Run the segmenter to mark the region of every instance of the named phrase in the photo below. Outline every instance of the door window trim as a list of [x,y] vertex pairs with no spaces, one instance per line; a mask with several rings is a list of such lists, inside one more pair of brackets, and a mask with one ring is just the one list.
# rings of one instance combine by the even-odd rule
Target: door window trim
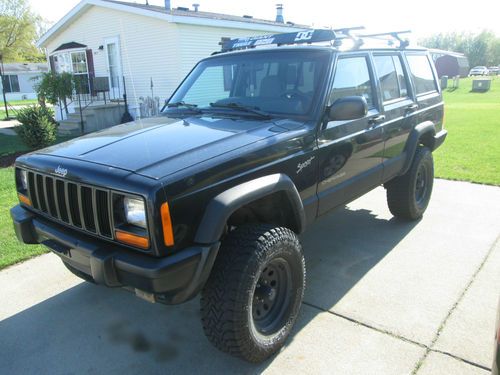
[[[391,99],[386,101],[382,100],[383,106],[392,105],[396,103],[406,101],[411,98],[411,84],[408,70],[406,66],[405,62],[401,53],[395,52],[373,52],[374,65],[375,67],[375,57],[380,56],[389,56],[398,58],[401,66],[406,84],[406,96],[401,96],[397,98]],[[401,95],[401,86],[398,78],[398,87],[400,95]],[[376,79],[380,82],[380,78],[378,75],[378,71]],[[397,74],[397,70],[394,65],[396,74]],[[381,97],[383,99],[382,94]],[[376,66],[375,69],[376,72]]]
[[359,53],[339,53],[335,60],[331,84],[328,94],[327,106],[329,107],[333,104],[331,101],[331,96],[333,89],[337,72],[338,65],[338,61],[341,59],[353,58],[360,57],[364,57],[367,65],[369,76],[370,83],[372,94],[372,101],[371,106],[368,107],[368,113],[365,117],[369,116],[370,111],[375,110],[380,111],[378,103],[379,101],[378,86],[375,82],[375,73],[371,58],[369,52],[363,52]]
[[[429,54],[425,52],[411,51],[406,51],[404,54],[407,65],[408,66],[409,76],[411,75],[412,84],[416,99],[417,98],[433,94],[440,94],[439,87],[437,80],[437,77],[434,65],[431,63],[431,59],[429,58]],[[433,77],[434,85],[434,90],[427,91],[422,93],[418,93],[416,84],[413,78],[413,74],[411,70],[410,64],[407,58],[409,56],[422,56],[426,57],[428,63]]]

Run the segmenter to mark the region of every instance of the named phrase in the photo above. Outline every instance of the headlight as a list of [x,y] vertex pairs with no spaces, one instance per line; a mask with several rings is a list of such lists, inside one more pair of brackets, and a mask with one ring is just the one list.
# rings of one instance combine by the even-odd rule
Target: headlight
[[132,198],[128,197],[124,197],[124,208],[125,218],[128,224],[136,225],[137,226],[146,229],[146,217],[144,201],[140,199]]
[[28,186],[28,184],[27,171],[21,169],[19,174],[19,178],[21,185],[22,190],[27,190]]

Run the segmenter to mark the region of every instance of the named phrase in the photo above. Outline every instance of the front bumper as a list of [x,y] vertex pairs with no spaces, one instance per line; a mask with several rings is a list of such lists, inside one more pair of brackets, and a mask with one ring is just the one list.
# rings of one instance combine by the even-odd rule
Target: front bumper
[[147,293],[153,294],[156,301],[168,304],[178,304],[193,298],[200,290],[208,278],[220,246],[220,242],[210,245],[190,247],[166,257],[158,258],[134,252],[126,248],[95,239],[37,216],[19,205],[11,208],[11,216],[13,220],[16,235],[21,242],[28,244],[42,243],[48,247],[66,263],[80,271],[91,276],[96,283],[110,287],[127,287],[134,288]]

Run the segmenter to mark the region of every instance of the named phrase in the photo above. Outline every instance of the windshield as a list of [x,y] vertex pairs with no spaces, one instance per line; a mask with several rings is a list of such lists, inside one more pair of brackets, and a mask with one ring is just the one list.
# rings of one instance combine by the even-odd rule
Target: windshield
[[257,53],[221,56],[203,61],[195,68],[179,88],[170,100],[164,112],[169,112],[173,107],[177,111],[182,107],[192,112],[194,108],[199,112],[222,111],[239,112],[249,115],[268,114],[279,116],[303,116],[309,114],[312,110],[318,93],[325,81],[325,73],[329,55],[327,51],[288,51],[278,50]]

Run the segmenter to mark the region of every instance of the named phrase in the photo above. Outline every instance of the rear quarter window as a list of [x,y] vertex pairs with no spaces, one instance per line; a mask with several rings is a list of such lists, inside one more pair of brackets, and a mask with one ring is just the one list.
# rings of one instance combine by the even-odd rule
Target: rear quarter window
[[437,91],[437,87],[429,60],[427,55],[421,55],[407,54],[407,59],[411,74],[415,87],[417,96],[419,95]]

